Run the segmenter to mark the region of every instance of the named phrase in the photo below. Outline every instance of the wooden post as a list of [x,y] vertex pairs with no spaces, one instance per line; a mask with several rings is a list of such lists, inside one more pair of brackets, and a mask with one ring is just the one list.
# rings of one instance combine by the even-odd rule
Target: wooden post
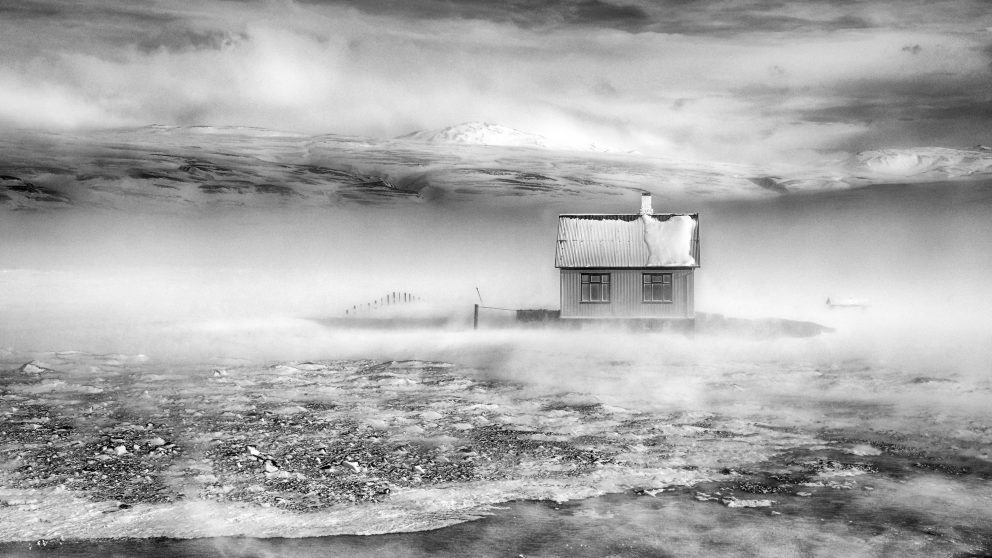
[[479,304],[474,304],[473,330],[474,329],[478,329],[479,306]]

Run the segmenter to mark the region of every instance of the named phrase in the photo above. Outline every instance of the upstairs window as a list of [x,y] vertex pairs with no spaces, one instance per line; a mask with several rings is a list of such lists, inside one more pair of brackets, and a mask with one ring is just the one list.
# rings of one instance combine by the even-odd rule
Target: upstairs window
[[583,273],[581,276],[581,302],[596,303],[606,303],[610,302],[610,274],[591,274]]
[[646,303],[671,303],[673,295],[672,282],[672,273],[646,273],[642,275],[642,301]]

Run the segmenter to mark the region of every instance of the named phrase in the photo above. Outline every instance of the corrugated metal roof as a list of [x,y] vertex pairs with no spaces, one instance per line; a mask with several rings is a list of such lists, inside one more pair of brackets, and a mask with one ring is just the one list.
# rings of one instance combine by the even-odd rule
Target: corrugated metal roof
[[[694,225],[687,249],[695,262],[691,265],[652,265],[650,249],[646,237],[646,226],[640,215],[625,215],[590,214],[586,215],[559,215],[559,221],[555,265],[559,268],[653,268],[676,267],[699,267],[699,245],[698,214],[688,214]],[[654,214],[647,217],[658,222],[665,222],[679,214]]]

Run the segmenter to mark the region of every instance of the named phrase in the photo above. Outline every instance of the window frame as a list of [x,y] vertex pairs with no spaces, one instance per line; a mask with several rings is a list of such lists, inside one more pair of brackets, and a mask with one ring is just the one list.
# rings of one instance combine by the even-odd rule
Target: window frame
[[642,303],[647,304],[674,304],[674,273],[642,273]]
[[[579,300],[580,304],[610,304],[612,301],[612,282],[610,273],[580,273],[580,295]],[[597,285],[599,288],[599,298],[594,297],[595,289]],[[594,282],[593,278],[597,278]]]

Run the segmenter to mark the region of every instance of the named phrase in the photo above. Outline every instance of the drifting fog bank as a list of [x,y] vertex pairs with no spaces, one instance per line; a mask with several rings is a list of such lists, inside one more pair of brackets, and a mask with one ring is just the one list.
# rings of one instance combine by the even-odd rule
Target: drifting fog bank
[[[418,294],[435,312],[465,323],[475,302],[503,308],[558,308],[558,276],[553,264],[556,216],[565,212],[635,212],[637,195],[586,198],[535,198],[534,204],[439,203],[259,211],[237,208],[193,215],[133,214],[82,208],[50,213],[6,213],[0,221],[0,309],[0,346],[23,350],[138,351],[173,358],[206,343],[206,356],[239,356],[243,346],[280,346],[280,330],[310,327],[292,319],[343,316],[344,310],[398,291]],[[749,318],[774,317],[812,321],[843,330],[860,327],[881,341],[910,334],[937,352],[974,332],[987,331],[992,300],[985,283],[992,264],[992,234],[987,225],[992,182],[873,186],[849,190],[751,200],[655,197],[657,212],[700,211],[701,267],[697,273],[697,311]],[[867,299],[870,308],[827,310],[828,297]],[[234,344],[203,341],[227,336]],[[270,333],[279,341],[263,342]]]

